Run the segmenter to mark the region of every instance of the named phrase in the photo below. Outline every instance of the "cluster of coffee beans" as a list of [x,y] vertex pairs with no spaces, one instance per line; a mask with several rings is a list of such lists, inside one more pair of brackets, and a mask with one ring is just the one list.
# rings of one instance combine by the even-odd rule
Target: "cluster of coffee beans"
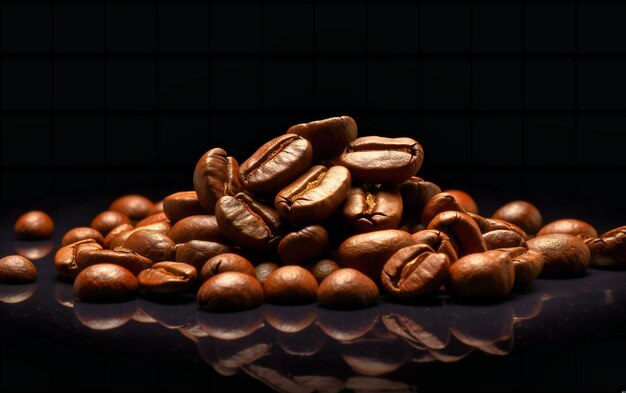
[[[343,116],[292,126],[287,132],[265,143],[241,165],[222,148],[211,149],[199,159],[193,175],[194,190],[175,193],[156,204],[141,195],[128,195],[115,200],[108,210],[97,215],[88,227],[74,228],[65,235],[53,261],[60,274],[74,280],[74,295],[82,301],[118,301],[139,293],[156,298],[168,298],[196,293],[199,308],[216,311],[233,311],[254,308],[265,302],[280,304],[304,304],[316,302],[327,308],[362,308],[376,303],[380,288],[391,297],[410,298],[442,293],[465,297],[501,297],[516,287],[527,285],[541,274],[559,276],[582,274],[590,265],[626,265],[626,227],[617,228],[599,237],[594,228],[582,221],[567,218],[542,227],[541,213],[529,202],[515,201],[501,207],[491,218],[481,217],[472,197],[460,190],[443,191],[435,184],[415,176],[425,156],[421,145],[411,138],[357,137],[357,125],[351,117]],[[53,225],[42,225],[41,211],[18,221],[15,232],[22,237],[39,237]]]

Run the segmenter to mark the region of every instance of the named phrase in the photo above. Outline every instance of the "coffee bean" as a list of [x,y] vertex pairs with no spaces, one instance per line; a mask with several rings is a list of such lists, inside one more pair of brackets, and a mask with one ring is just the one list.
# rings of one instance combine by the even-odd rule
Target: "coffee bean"
[[320,222],[330,217],[341,205],[347,196],[350,188],[351,180],[350,172],[343,166],[334,166],[328,169],[322,165],[318,165],[311,168],[293,182],[278,192],[274,200],[274,205],[281,217],[295,224],[303,224],[311,222]]
[[323,259],[313,263],[308,266],[308,270],[313,274],[319,284],[327,277],[332,273],[341,268],[335,261],[328,259]]
[[399,191],[395,185],[366,185],[351,188],[343,208],[343,216],[349,227],[356,233],[364,233],[387,229],[396,229],[399,225],[402,217],[403,207],[402,198]]
[[492,218],[503,220],[518,226],[526,233],[530,235],[536,234],[542,226],[542,217],[538,209],[531,203],[524,201],[513,201],[502,206],[493,214]]
[[424,244],[417,244],[409,247],[402,248],[392,255],[384,266],[381,276],[381,281],[386,291],[392,296],[406,298],[423,295],[434,294],[442,285],[447,276],[450,265],[448,258],[445,254],[436,253],[432,248]]
[[124,242],[123,247],[131,250],[149,259],[153,262],[157,262],[170,260],[172,256],[172,250],[175,243],[167,236],[157,231],[145,229],[141,229],[130,235]]
[[257,250],[266,250],[276,247],[280,239],[281,220],[276,211],[269,207],[256,201],[251,196],[241,193],[233,197],[227,196],[220,198],[216,205],[215,213],[219,229],[223,236],[239,246]]
[[144,227],[159,223],[165,223],[170,224],[169,220],[165,214],[165,213],[161,212],[156,214],[148,216],[136,224],[136,228]]
[[536,251],[527,249],[526,247],[511,247],[509,248],[502,248],[498,250],[506,253],[511,257],[515,273],[515,279],[514,283],[516,287],[519,287],[530,284],[535,278],[537,278],[543,269],[545,260],[542,254]]
[[458,258],[455,248],[450,239],[446,234],[438,230],[427,230],[418,231],[411,236],[415,240],[416,244],[425,244],[432,248],[435,252],[445,254],[452,265]]
[[435,216],[443,212],[450,211],[456,211],[465,213],[465,209],[461,206],[453,195],[445,192],[442,192],[432,197],[422,211],[421,221],[423,225],[428,226]]
[[[468,212],[465,213],[472,218],[478,226],[482,234],[486,233],[493,230],[500,229],[507,229],[505,228],[492,228],[491,220],[492,222],[493,220],[494,219],[489,219],[474,213]],[[525,239],[526,241],[526,236]]]
[[599,238],[585,239],[585,242],[590,250],[591,254],[591,263],[595,266],[621,266],[626,265],[626,226],[622,226],[609,231],[605,233]]
[[217,255],[207,260],[200,272],[200,282],[204,282],[213,277],[219,274],[230,271],[239,272],[256,277],[256,271],[253,265],[245,258],[237,254],[231,253],[226,253]]
[[74,283],[73,291],[76,298],[82,301],[89,302],[112,302],[125,300],[135,295],[138,288],[138,282],[136,277],[126,269],[120,266],[112,264],[99,264],[88,267],[78,274]]
[[329,236],[326,230],[321,225],[311,225],[294,232],[286,234],[281,240],[278,245],[278,255],[282,262],[286,264],[302,265],[319,257],[325,253],[329,246]]
[[590,265],[590,260],[591,256],[589,248],[581,238],[577,236],[566,234],[550,234],[536,237],[527,241],[529,249],[541,253],[545,259],[542,275],[566,276],[571,275],[579,275],[584,273]]
[[435,229],[443,232],[449,237],[455,248],[459,257],[474,253],[480,253],[486,251],[487,247],[481,234],[480,229],[473,219],[467,214],[457,211],[446,211],[435,216],[430,222],[427,229]]
[[55,253],[54,262],[55,267],[60,274],[67,277],[74,278],[79,272],[76,261],[76,257],[79,252],[85,250],[101,250],[102,246],[93,239],[86,239],[62,247]]
[[193,240],[200,240],[218,242],[223,242],[224,239],[219,230],[215,216],[211,215],[195,215],[193,216],[185,217],[172,226],[167,235],[176,243],[184,243]]
[[141,271],[137,277],[139,286],[142,291],[148,295],[156,296],[169,295],[181,295],[192,291],[197,281],[197,272],[195,267],[184,263],[174,262],[160,262],[153,265],[151,268]]
[[239,176],[241,182],[246,190],[259,195],[273,195],[281,189],[297,178],[307,170],[312,161],[313,150],[309,141],[297,135],[291,134],[286,134],[275,138],[262,145],[256,152],[241,165]]
[[117,236],[122,234],[134,230],[134,225],[127,223],[121,224],[111,230],[104,238],[104,246],[111,249],[121,245],[125,239],[118,241],[118,244],[111,246],[112,239],[116,238]]
[[238,272],[226,272],[217,275],[206,281],[200,288],[197,295],[197,302],[200,309],[204,309],[210,311],[227,312],[240,311],[259,307],[263,302],[263,289],[260,283],[253,277],[247,274]]
[[183,262],[194,266],[197,270],[201,269],[207,260],[217,255],[234,252],[230,246],[220,243],[207,241],[193,240],[183,244],[176,248],[176,262]]
[[451,266],[449,273],[449,280],[450,290],[453,295],[471,297],[501,297],[507,295],[513,289],[515,272],[511,258],[507,253],[500,251],[493,250],[485,252],[467,255],[461,258]]
[[278,264],[271,262],[265,262],[260,264],[255,267],[255,271],[257,280],[263,285],[267,278],[268,277],[276,270],[280,267]]
[[355,309],[364,308],[372,306],[377,302],[379,294],[377,286],[369,277],[354,269],[346,268],[337,270],[330,274],[320,285],[318,293],[318,302],[321,307],[335,309]]
[[525,240],[517,232],[510,230],[493,230],[482,235],[483,238],[487,247],[487,249],[491,250],[500,248],[521,247],[527,248]]
[[466,212],[470,212],[475,214],[479,213],[478,207],[474,199],[469,194],[461,190],[453,189],[451,190],[445,190],[444,192],[453,196],[459,204]]
[[10,255],[12,256],[7,256],[0,259],[0,284],[25,284],[35,282],[37,279],[37,271],[33,263],[28,259],[19,255]]
[[315,302],[317,298],[318,283],[311,273],[307,270],[299,266],[285,266],[276,270],[268,277],[263,285],[265,299],[268,303],[283,304],[306,304]]
[[91,249],[78,249],[75,257],[75,261],[78,271],[81,271],[92,265],[107,263],[115,264],[123,267],[135,275],[137,275],[142,271],[151,267],[154,263],[149,259],[140,255],[132,250],[121,247],[117,247],[113,250]]
[[162,200],[159,201],[154,203],[148,213],[148,216],[160,213],[164,211],[163,204],[164,201]]
[[207,214],[205,210],[200,203],[196,191],[184,191],[172,194],[166,197],[163,202],[163,211],[164,213],[172,224],[176,224],[180,220],[186,217],[197,215],[203,215]]
[[349,116],[336,117],[294,125],[288,129],[287,133],[298,135],[306,139],[311,143],[313,151],[313,162],[319,162],[332,159],[338,157],[349,143],[356,139],[357,135],[357,125],[353,118]]
[[151,210],[154,205],[152,201],[145,197],[140,195],[131,194],[123,196],[113,201],[109,208],[109,210],[118,212],[125,215],[134,221],[140,220],[148,216]]
[[48,239],[52,237],[54,230],[54,224],[49,215],[42,211],[29,211],[20,216],[16,222],[14,228],[16,240],[39,240]]
[[88,239],[92,239],[102,245],[105,245],[104,239],[101,233],[93,228],[85,227],[78,227],[72,229],[66,233],[63,237],[61,241],[61,246],[65,246],[72,243],[79,241]]
[[537,232],[537,236],[541,236],[549,234],[558,233],[569,234],[578,236],[584,239],[591,238],[597,238],[598,236],[596,229],[586,222],[575,219],[560,219],[547,224]]
[[208,214],[213,214],[215,210],[215,205],[218,199],[226,195],[231,196],[243,191],[239,178],[239,166],[237,160],[227,155],[226,151],[220,148],[214,148],[205,153],[200,159],[197,164],[194,171],[193,180],[194,187],[200,204]]
[[[519,227],[513,224],[506,221],[501,220],[492,218],[484,218],[488,226],[483,232],[481,227],[481,231],[483,234],[491,231],[500,230],[508,230],[513,231],[520,235],[521,239],[528,240],[528,234]],[[473,216],[474,220],[476,221],[475,216]]]
[[374,136],[369,136],[356,139],[349,144],[339,158],[338,163],[348,168],[352,176],[353,181],[361,183],[401,183],[409,179],[420,169],[424,155],[422,147],[418,142],[410,138],[390,138]]
[[419,177],[413,176],[411,178],[402,183],[399,187],[403,203],[403,215],[406,222],[412,223],[419,222],[424,208],[430,199],[437,194],[441,193],[441,189],[436,184],[426,181]]
[[99,231],[104,237],[114,228],[120,225],[125,223],[130,224],[131,220],[125,215],[121,213],[113,211],[105,211],[98,214],[91,222],[90,227],[95,229]]

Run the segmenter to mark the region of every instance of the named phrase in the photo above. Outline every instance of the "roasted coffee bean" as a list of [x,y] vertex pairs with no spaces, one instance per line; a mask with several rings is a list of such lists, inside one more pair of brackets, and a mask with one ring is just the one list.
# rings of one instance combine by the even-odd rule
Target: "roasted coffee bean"
[[526,233],[530,235],[534,235],[538,232],[542,225],[542,217],[538,209],[531,203],[524,201],[513,201],[502,206],[493,214],[492,218],[502,220],[513,224],[521,228]]
[[128,216],[118,212],[112,211],[105,211],[98,214],[91,222],[90,227],[95,229],[99,231],[104,237],[114,228],[120,225],[126,223],[130,225],[131,221]]
[[120,241],[116,244],[112,246],[112,240],[120,235],[133,230],[134,226],[128,223],[126,223],[117,226],[110,231],[104,238],[104,246],[111,249],[121,245],[125,239]]
[[539,236],[527,241],[529,249],[541,253],[545,259],[542,275],[565,276],[582,274],[589,268],[591,255],[589,249],[583,240],[577,236],[566,234],[548,234],[550,235]]
[[358,187],[352,187],[345,202],[343,210],[343,216],[349,227],[356,233],[364,233],[387,229],[397,229],[402,218],[403,206],[402,198],[399,191],[395,185],[367,185]]
[[16,222],[14,228],[16,240],[39,240],[48,239],[52,237],[54,230],[54,223],[49,215],[42,211],[29,211],[20,216]]
[[248,195],[244,193],[240,193],[233,197],[229,196],[222,197],[217,203],[215,209],[216,217],[219,229],[223,236],[239,246],[257,250],[265,250],[273,248],[277,245],[280,240],[280,236],[281,222],[280,218],[275,210],[254,200]]
[[622,226],[609,231],[605,233],[599,238],[585,239],[585,242],[590,250],[591,254],[591,264],[597,266],[622,266],[626,265],[626,226]]
[[530,284],[533,280],[539,276],[543,268],[545,260],[542,254],[536,251],[530,250],[524,247],[512,247],[510,248],[503,248],[498,250],[506,253],[511,257],[515,273],[515,278],[514,283],[516,287],[519,287]]
[[510,230],[493,230],[482,235],[487,247],[487,249],[491,250],[500,248],[521,247],[527,248],[525,240],[517,232]]
[[314,276],[307,270],[299,266],[284,266],[272,272],[263,285],[265,299],[268,303],[283,304],[306,304],[315,302],[317,298],[318,284]]
[[107,263],[118,265],[123,267],[135,275],[137,275],[142,271],[151,267],[154,263],[149,259],[140,255],[132,250],[121,247],[117,247],[113,250],[91,249],[79,249],[76,254],[75,261],[78,271],[81,271],[92,265]]
[[33,263],[28,259],[19,255],[10,255],[12,256],[7,256],[0,259],[0,284],[26,284],[34,282],[37,280],[37,271]]
[[141,255],[149,259],[153,262],[157,262],[170,260],[172,255],[172,250],[175,243],[167,236],[157,231],[145,229],[141,229],[130,235],[124,242],[123,247],[132,250]]
[[251,157],[241,164],[239,178],[245,189],[257,195],[273,195],[305,172],[311,164],[313,151],[309,141],[295,134],[286,134],[275,138],[262,145]]
[[88,239],[92,239],[102,245],[105,245],[104,239],[101,233],[93,228],[87,227],[78,227],[72,229],[66,233],[63,237],[61,241],[61,246],[65,246],[69,244]]
[[186,217],[197,215],[203,215],[207,214],[205,209],[201,205],[198,199],[197,193],[194,191],[185,191],[172,194],[166,197],[163,202],[163,211],[172,224],[176,224],[180,220]]
[[64,276],[74,278],[79,272],[76,262],[76,257],[79,252],[85,250],[101,250],[102,246],[93,239],[87,239],[61,247],[56,253],[54,259],[54,265],[59,273]]
[[308,269],[313,275],[316,279],[319,284],[327,277],[332,273],[340,268],[339,264],[332,260],[328,259],[322,259],[309,265]]
[[213,257],[207,260],[200,272],[200,282],[204,282],[217,275],[222,273],[232,271],[239,272],[256,277],[256,271],[253,265],[245,258],[237,254],[231,253],[225,253]]
[[426,181],[419,177],[413,176],[411,178],[404,182],[399,187],[403,202],[403,215],[406,222],[412,223],[420,221],[423,209],[431,198],[437,194],[441,193],[441,189],[436,184]]
[[513,264],[510,256],[505,252],[493,250],[485,252],[467,255],[461,258],[450,267],[449,278],[449,284],[451,293],[456,296],[479,297],[499,297],[507,295],[513,289],[515,274]]
[[200,159],[196,165],[193,177],[193,184],[200,204],[208,214],[213,214],[215,210],[215,205],[218,199],[226,195],[231,196],[243,191],[239,178],[239,166],[236,159],[227,155],[226,151],[220,148],[214,148],[205,153]]
[[258,281],[263,285],[266,280],[268,276],[280,267],[278,264],[271,262],[263,262],[255,267],[256,277]]
[[474,220],[467,214],[457,211],[446,211],[435,216],[430,222],[427,229],[435,229],[443,232],[448,236],[455,247],[458,257],[462,257],[469,254],[483,252],[488,249],[480,232],[480,229]]
[[450,265],[448,258],[445,254],[437,253],[430,247],[425,244],[418,244],[403,248],[392,255],[384,266],[381,275],[381,281],[386,291],[392,296],[406,298],[435,293],[442,285],[447,276]]
[[113,302],[127,299],[135,295],[138,289],[138,282],[136,277],[128,270],[118,265],[105,263],[91,266],[79,273],[74,283],[73,289],[74,297],[82,301],[89,302]]
[[278,245],[278,256],[284,264],[291,264],[300,265],[311,261],[319,257],[325,253],[329,246],[329,237],[327,232],[321,225],[311,225],[294,232],[286,234],[281,240]]
[[332,159],[338,157],[349,143],[356,139],[357,135],[357,125],[353,118],[349,116],[341,116],[294,125],[288,129],[287,133],[298,135],[306,139],[311,143],[313,151],[313,162],[319,162]]
[[263,302],[263,289],[260,283],[253,277],[247,274],[238,272],[226,272],[213,277],[205,282],[200,288],[197,295],[197,302],[200,308],[210,311],[227,312],[240,311],[259,307]]
[[149,295],[155,296],[172,295],[181,295],[192,291],[196,284],[197,280],[197,272],[195,267],[184,263],[174,262],[160,262],[155,264],[150,268],[142,271],[137,277],[140,290]]
[[453,196],[457,201],[462,208],[468,213],[470,212],[475,214],[479,213],[477,204],[473,198],[469,194],[461,190],[453,189],[451,190],[445,190],[444,192],[449,194]]
[[207,241],[193,240],[183,244],[176,248],[176,261],[187,263],[194,266],[199,271],[206,262],[206,261],[215,256],[226,253],[230,253],[234,251],[230,246],[220,243]]
[[215,216],[211,215],[196,215],[183,218],[169,229],[168,236],[176,243],[184,243],[193,240],[199,240],[219,242],[223,242],[224,238],[220,233]]
[[383,230],[353,236],[347,239],[340,245],[337,255],[341,266],[355,269],[363,273],[375,282],[380,282],[380,275],[384,265],[391,256],[399,249],[415,244],[415,242],[409,233],[398,230]]
[[458,258],[455,248],[450,239],[446,234],[438,230],[427,230],[429,229],[416,232],[412,236],[416,243],[417,244],[425,244],[432,248],[435,252],[444,254],[447,256],[450,263],[454,263]]
[[544,226],[536,235],[539,236],[556,233],[569,234],[578,236],[584,239],[591,238],[597,238],[598,234],[595,228],[586,222],[575,219],[559,219],[561,220],[554,221]]
[[151,209],[149,210],[148,215],[148,216],[160,213],[164,211],[163,204],[164,201],[162,200],[159,201],[154,203]]
[[138,228],[148,226],[159,223],[166,223],[170,224],[169,220],[165,214],[165,213],[161,212],[156,214],[152,215],[149,216],[138,222],[137,221],[136,228]]
[[318,292],[318,302],[321,307],[335,309],[355,309],[364,308],[372,306],[377,302],[379,294],[377,286],[369,277],[354,269],[345,268],[337,270],[332,273],[320,284]]
[[347,196],[350,189],[351,179],[350,172],[343,166],[334,166],[328,169],[322,165],[318,165],[311,168],[297,179],[279,192],[274,199],[274,205],[281,217],[295,224],[302,224],[322,221],[330,217],[341,205]]
[[500,229],[504,229],[502,228],[492,228],[491,221],[494,219],[489,219],[474,213],[468,212],[466,212],[476,223],[478,225],[481,232],[483,234],[493,230]]
[[123,196],[113,201],[109,208],[112,211],[116,211],[125,215],[134,221],[141,220],[147,217],[150,213],[150,211],[154,205],[152,201],[141,195],[132,194]]
[[423,225],[428,226],[435,216],[443,212],[450,211],[456,211],[465,213],[465,210],[459,203],[453,195],[445,192],[442,192],[432,197],[422,211],[421,221]]
[[[483,219],[488,223],[488,228],[482,234],[492,231],[499,230],[508,230],[513,231],[520,235],[524,240],[528,240],[528,234],[519,227],[509,222],[497,219],[489,218]],[[482,227],[481,230],[482,233]]]

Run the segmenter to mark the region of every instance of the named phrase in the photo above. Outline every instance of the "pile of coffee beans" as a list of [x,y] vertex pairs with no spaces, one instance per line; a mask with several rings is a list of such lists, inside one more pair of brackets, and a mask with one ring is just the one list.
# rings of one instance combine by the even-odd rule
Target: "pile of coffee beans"
[[[462,190],[443,191],[436,184],[415,176],[424,161],[424,150],[416,140],[405,137],[391,138],[375,136],[357,137],[357,125],[351,117],[343,116],[292,126],[286,133],[267,142],[241,164],[220,147],[209,150],[198,161],[193,176],[194,190],[176,192],[157,204],[140,195],[126,195],[112,202],[108,210],[97,215],[88,227],[75,228],[66,233],[53,261],[59,274],[74,281],[74,296],[83,301],[110,302],[123,300],[138,294],[159,300],[195,295],[200,309],[225,312],[255,308],[264,302],[291,305],[318,302],[321,307],[340,309],[366,308],[376,303],[381,292],[396,298],[410,299],[439,294],[471,298],[498,298],[530,283],[539,276],[566,277],[583,274],[591,265],[626,266],[626,225],[599,236],[590,224],[574,219],[564,219],[542,226],[542,217],[537,207],[525,201],[514,201],[499,208],[490,218],[481,216],[473,198]],[[43,212],[31,212],[18,220],[15,234],[21,238],[49,237],[54,226]],[[0,278],[4,281],[34,279],[36,272],[25,260],[0,259]]]

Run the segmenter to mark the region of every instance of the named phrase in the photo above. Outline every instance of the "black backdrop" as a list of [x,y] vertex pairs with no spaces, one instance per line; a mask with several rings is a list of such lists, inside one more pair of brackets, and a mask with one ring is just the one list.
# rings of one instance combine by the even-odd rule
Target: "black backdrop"
[[192,166],[209,147],[222,146],[242,161],[261,143],[285,131],[292,124],[345,113],[356,118],[362,133],[416,137],[425,147],[426,156],[421,175],[445,188],[459,188],[508,200],[517,197],[532,198],[539,194],[621,199],[626,187],[624,157],[626,119],[626,3],[613,1],[571,2],[345,1],[341,2],[147,1],[4,1],[1,7],[1,191],[3,200],[106,189],[154,187],[168,191],[191,188]]

